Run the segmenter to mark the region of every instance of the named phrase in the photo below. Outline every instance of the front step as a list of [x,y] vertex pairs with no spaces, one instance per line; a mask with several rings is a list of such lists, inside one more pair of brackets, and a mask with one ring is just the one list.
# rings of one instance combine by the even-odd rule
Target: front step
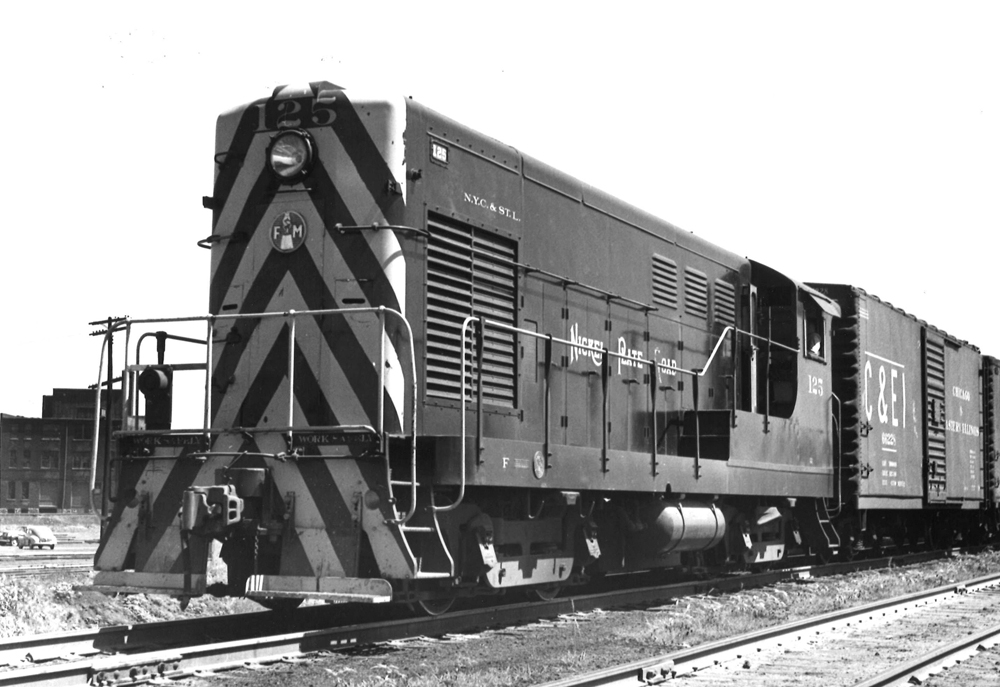
[[841,543],[840,536],[830,518],[823,498],[816,499],[806,499],[812,504],[805,504],[800,500],[801,506],[796,507],[796,516],[799,521],[801,529],[806,536],[808,541],[825,541],[828,549],[834,552],[840,549]]
[[[402,524],[397,525],[403,539],[407,553],[411,561],[414,572],[414,579],[445,579],[454,577],[454,562],[443,541],[443,536],[438,529],[437,517],[435,512],[435,526],[417,526]],[[426,571],[422,569],[424,557],[415,555],[410,540],[407,535],[419,535],[423,536],[434,535],[440,548],[448,558],[451,570],[447,571]]]
[[[447,547],[438,519],[438,512],[435,506],[433,488],[420,488],[420,483],[413,480],[392,480],[390,472],[388,481],[393,515],[393,519],[385,521],[387,525],[395,526],[399,532],[414,579],[447,579],[455,577],[455,568],[454,559]],[[411,494],[416,494],[417,505],[419,506],[421,491],[430,503],[422,511],[431,513],[433,525],[413,525],[407,524],[411,516],[417,512],[419,508],[408,509],[406,513],[401,513],[397,508],[398,501],[392,493],[393,487],[403,487]],[[426,543],[418,549],[421,553],[427,553],[427,547],[444,555],[448,562],[448,570],[427,571],[422,569],[425,556],[418,556],[414,551],[412,536],[426,537],[430,535],[434,536],[435,542]]]

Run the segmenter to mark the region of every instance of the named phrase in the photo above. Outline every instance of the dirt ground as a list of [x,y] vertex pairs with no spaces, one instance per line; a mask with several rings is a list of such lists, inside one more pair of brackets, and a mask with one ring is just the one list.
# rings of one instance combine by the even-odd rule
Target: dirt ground
[[706,595],[682,599],[653,609],[599,611],[516,627],[455,636],[413,639],[309,657],[301,661],[278,663],[253,670],[230,671],[215,677],[193,677],[178,683],[187,687],[260,687],[293,683],[307,687],[342,685],[346,687],[459,685],[516,686],[535,685],[579,673],[656,656],[729,636],[910,592],[977,577],[1000,570],[1000,554],[992,553],[980,557],[960,556],[953,559],[904,568],[786,583],[773,587],[717,596]]
[[[987,553],[907,567],[789,583],[722,596],[703,595],[648,609],[596,611],[517,627],[461,635],[398,641],[261,667],[226,672],[217,677],[197,676],[173,684],[185,687],[257,687],[295,683],[302,687],[342,685],[349,687],[458,685],[511,686],[533,685],[574,674],[649,657],[755,629],[892,596],[972,578],[1000,570],[1000,553]],[[0,637],[109,625],[259,610],[257,605],[245,600],[196,599],[182,612],[176,600],[141,595],[117,598],[72,589],[88,582],[88,574],[36,578],[0,578]]]
[[[75,591],[75,587],[90,585],[93,573],[69,573],[35,577],[0,575],[0,638],[104,626],[148,622],[206,615],[218,615],[261,610],[260,606],[248,600],[207,598],[193,600],[188,608],[182,612],[177,601],[167,597],[139,595],[113,598],[101,594]],[[96,516],[72,515],[22,515],[0,514],[0,527],[41,524],[50,526],[60,540],[95,541],[100,537]],[[0,553],[13,550],[0,547]]]
[[194,677],[180,683],[188,687],[260,687],[293,683],[307,687],[342,685],[346,687],[459,685],[516,686],[535,685],[576,674],[651,657],[733,635],[910,592],[982,576],[1000,570],[1000,554],[992,553],[978,557],[960,556],[953,559],[916,566],[781,584],[774,587],[719,596],[697,596],[649,609],[599,611],[521,626],[472,634],[409,640],[310,657],[298,662],[273,664],[259,669],[232,671],[216,677]]
[[659,655],[720,638],[897,595],[982,576],[1000,570],[1000,554],[992,553],[976,557],[966,556],[911,567],[786,583],[774,587],[719,596],[704,595],[649,609],[598,611],[516,627],[460,635],[391,642],[344,652],[328,653],[250,670],[231,671],[215,677],[193,677],[178,683],[187,687],[258,687],[293,684],[308,687],[342,685],[346,687],[402,686],[427,687],[439,685],[526,686],[551,681],[566,676]]

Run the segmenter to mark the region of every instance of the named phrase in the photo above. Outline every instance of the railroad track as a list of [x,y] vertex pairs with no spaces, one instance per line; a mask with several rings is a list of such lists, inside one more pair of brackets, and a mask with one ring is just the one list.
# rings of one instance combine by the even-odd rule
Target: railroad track
[[[541,602],[510,604],[453,613],[431,618],[401,618],[350,624],[333,620],[344,612],[329,606],[308,607],[284,616],[270,612],[102,628],[95,630],[22,637],[0,643],[0,681],[0,685],[47,685],[134,684],[139,680],[186,677],[198,671],[220,670],[250,663],[264,663],[324,650],[338,649],[419,636],[437,636],[520,624],[563,615],[571,615],[601,608],[649,605],[684,596],[759,587],[786,580],[835,574],[941,558],[945,551],[881,559],[691,581],[669,585],[612,591]],[[363,610],[367,618],[373,614],[370,607]]]
[[94,566],[90,563],[80,563],[76,564],[68,563],[58,563],[53,564],[26,566],[8,567],[0,567],[0,575],[15,576],[46,575],[60,574],[91,571]]
[[38,554],[0,554],[0,575],[16,576],[43,575],[72,572],[87,572],[93,568],[94,551],[40,555]]
[[[543,687],[618,687],[668,684],[677,687],[696,684],[700,687],[811,685],[845,684],[860,687],[882,687],[924,682],[928,676],[979,650],[1000,642],[1000,625],[995,625],[1000,609],[1000,573],[968,581],[840,611],[602,670],[546,683]],[[988,618],[985,630],[969,631],[976,618]]]
[[[1000,643],[1000,625],[996,625],[941,646],[930,652],[886,671],[857,685],[856,687],[888,687],[892,685],[922,684],[932,675],[936,675],[946,671],[958,663]],[[963,677],[956,680],[953,684],[965,687],[972,687],[972,679]],[[991,670],[983,685],[995,685],[997,675]]]

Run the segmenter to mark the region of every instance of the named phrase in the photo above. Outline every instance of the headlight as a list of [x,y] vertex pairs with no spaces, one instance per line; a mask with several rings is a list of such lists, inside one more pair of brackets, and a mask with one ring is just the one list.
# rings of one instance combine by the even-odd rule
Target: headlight
[[290,180],[302,176],[309,171],[313,158],[313,142],[307,133],[300,131],[288,131],[277,136],[272,140],[268,150],[268,161],[273,172],[283,179]]

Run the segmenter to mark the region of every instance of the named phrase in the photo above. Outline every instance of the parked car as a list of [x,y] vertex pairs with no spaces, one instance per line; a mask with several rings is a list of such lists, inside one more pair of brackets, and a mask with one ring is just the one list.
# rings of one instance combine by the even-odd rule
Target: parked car
[[19,548],[43,548],[47,546],[54,551],[57,541],[55,536],[50,527],[38,525],[32,525],[25,528],[24,532],[18,536],[17,542]]
[[0,545],[7,546],[12,546],[16,544],[19,536],[25,533],[21,527],[7,527],[0,530]]

